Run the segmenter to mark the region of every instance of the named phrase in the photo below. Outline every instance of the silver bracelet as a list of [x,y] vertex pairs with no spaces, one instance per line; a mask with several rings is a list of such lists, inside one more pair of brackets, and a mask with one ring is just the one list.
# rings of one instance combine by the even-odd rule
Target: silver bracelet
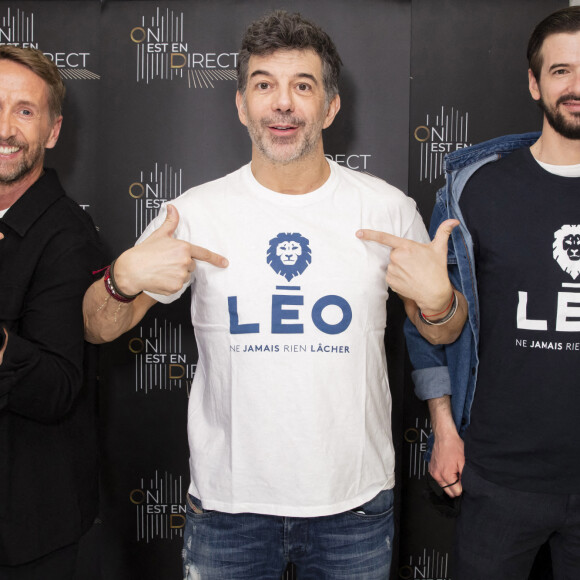
[[433,326],[443,325],[453,318],[457,310],[458,304],[457,296],[455,291],[453,291],[453,301],[451,307],[449,311],[443,318],[436,321],[432,321],[426,318],[423,314],[419,308],[419,316],[421,321],[425,324]]

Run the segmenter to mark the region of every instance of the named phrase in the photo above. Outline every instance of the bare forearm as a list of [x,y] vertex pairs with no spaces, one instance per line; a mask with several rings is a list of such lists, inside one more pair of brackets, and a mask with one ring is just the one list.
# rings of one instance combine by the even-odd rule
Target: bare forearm
[[456,497],[462,493],[461,477],[465,462],[464,445],[462,440],[458,433],[452,417],[451,402],[450,396],[446,395],[439,398],[428,400],[432,426],[435,439],[428,471],[450,497]]
[[112,298],[106,290],[103,280],[98,280],[86,292],[83,303],[83,312],[85,328],[85,337],[87,341],[96,344],[109,342],[117,338],[135,326],[141,319],[147,311],[156,301],[144,293],[140,295],[131,303],[123,303]]
[[451,434],[458,434],[453,419],[451,405],[451,398],[448,394],[444,396],[427,400],[431,421],[432,427],[435,437],[444,437]]

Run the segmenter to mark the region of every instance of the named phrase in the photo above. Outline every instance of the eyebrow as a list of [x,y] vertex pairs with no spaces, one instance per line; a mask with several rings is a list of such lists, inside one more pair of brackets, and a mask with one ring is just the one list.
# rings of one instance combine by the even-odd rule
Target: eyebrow
[[550,71],[557,68],[563,67],[567,67],[571,66],[567,63],[558,63],[554,64],[549,67],[549,71]]
[[25,107],[37,109],[40,108],[38,103],[36,103],[33,101],[22,99],[23,100],[19,100],[16,104],[17,107]]
[[[314,84],[318,85],[319,83],[317,78],[313,75],[309,73],[298,73],[293,76],[294,79],[298,79],[303,78],[312,80]],[[262,75],[269,77],[273,77],[272,73],[265,70],[259,69],[251,73],[250,78],[257,76]]]

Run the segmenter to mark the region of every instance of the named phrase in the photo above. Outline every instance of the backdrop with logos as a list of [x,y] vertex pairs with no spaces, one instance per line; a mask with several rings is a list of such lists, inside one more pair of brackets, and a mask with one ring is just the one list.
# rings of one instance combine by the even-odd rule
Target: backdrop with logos
[[[124,1],[4,1],[0,2],[0,42],[38,47],[57,63],[68,89],[60,143],[48,155],[47,165],[56,167],[68,193],[92,215],[113,258],[133,243],[164,201],[171,200],[191,187],[233,171],[250,160],[250,142],[234,107],[237,55],[242,34],[249,22],[276,7],[299,12],[321,25],[334,39],[345,65],[340,85],[342,108],[334,124],[325,133],[325,152],[340,164],[384,178],[414,197],[428,222],[436,191],[443,183],[442,160],[445,153],[501,134],[538,129],[542,117],[527,93],[526,42],[532,27],[544,16],[568,3],[562,0],[510,0],[506,2],[465,3],[460,0],[336,0],[271,2],[266,0]],[[170,306],[156,306],[133,331],[101,349],[101,383],[102,499],[99,519],[83,545],[83,580],[102,578],[109,580],[179,578],[186,491],[189,483],[186,414],[188,394],[197,356],[186,296]],[[437,515],[424,497],[426,466],[421,454],[430,428],[426,407],[414,398],[402,332],[403,313],[399,300],[389,300],[389,321],[386,340],[393,402],[393,425],[397,459],[397,532],[391,578],[433,580],[450,580],[453,576],[450,550],[453,521]],[[540,558],[534,577],[549,578],[547,557]]]

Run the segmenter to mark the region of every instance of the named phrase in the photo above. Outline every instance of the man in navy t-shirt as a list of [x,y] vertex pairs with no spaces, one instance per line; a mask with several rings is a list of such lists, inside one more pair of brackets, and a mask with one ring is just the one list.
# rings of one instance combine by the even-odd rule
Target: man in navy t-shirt
[[580,125],[580,7],[568,7],[549,16],[536,26],[528,45],[530,93],[544,111],[542,134],[503,137],[451,155],[447,160],[449,178],[441,200],[445,207],[435,208],[433,230],[440,219],[455,218],[462,222],[453,234],[450,279],[469,301],[469,323],[456,343],[448,347],[432,347],[410,331],[409,342],[418,396],[428,401],[435,437],[428,471],[450,497],[463,496],[456,534],[454,578],[461,580],[492,579],[527,579],[539,546],[550,540],[555,578],[580,578],[580,463],[576,436],[580,405]]

